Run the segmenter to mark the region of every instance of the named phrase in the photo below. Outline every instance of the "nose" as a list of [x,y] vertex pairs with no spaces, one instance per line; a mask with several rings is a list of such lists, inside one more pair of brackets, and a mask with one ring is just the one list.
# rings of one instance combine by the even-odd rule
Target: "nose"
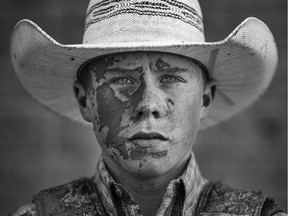
[[143,118],[149,118],[151,117],[156,119],[160,118],[160,112],[161,112],[158,106],[156,101],[151,97],[147,97],[147,99],[141,101],[141,102],[137,107],[133,116],[134,117],[139,120]]
[[137,120],[148,118],[152,118],[157,119],[163,117],[167,111],[164,94],[163,96],[161,92],[155,85],[146,82],[146,84],[142,94],[142,98],[136,107],[135,111],[134,109],[133,117]]

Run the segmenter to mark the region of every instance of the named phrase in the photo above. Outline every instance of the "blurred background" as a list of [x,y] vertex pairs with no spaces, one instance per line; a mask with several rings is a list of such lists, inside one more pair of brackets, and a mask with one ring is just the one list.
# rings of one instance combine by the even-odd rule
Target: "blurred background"
[[[20,0],[0,0],[0,22],[1,26],[0,41],[1,45],[0,52],[0,174],[0,215],[6,215],[14,211],[20,206],[31,201],[32,195],[42,189],[64,183],[82,176],[93,176],[96,162],[100,152],[92,132],[81,127],[57,118],[32,101],[18,81],[13,71],[10,60],[9,49],[10,35],[14,26],[20,19],[27,18],[34,21],[57,41],[64,44],[78,44],[82,42],[85,12],[89,0]],[[268,25],[275,36],[279,51],[279,64],[276,75],[270,87],[263,97],[252,106],[237,116],[217,127],[200,134],[194,147],[194,151],[204,176],[210,180],[221,180],[235,187],[250,190],[260,190],[276,200],[285,211],[287,211],[287,149],[286,145],[287,131],[287,101],[287,0],[281,0],[199,0],[203,10],[206,36],[206,41],[216,41],[224,39],[235,27],[247,17],[253,16],[262,20]]]

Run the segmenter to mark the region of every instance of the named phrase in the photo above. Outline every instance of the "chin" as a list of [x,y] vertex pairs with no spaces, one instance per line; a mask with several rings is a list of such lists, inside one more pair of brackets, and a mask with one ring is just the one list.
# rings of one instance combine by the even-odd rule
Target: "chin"
[[190,155],[191,145],[179,146],[176,141],[174,146],[170,144],[170,148],[164,145],[160,148],[146,149],[145,151],[141,148],[135,148],[133,152],[130,152],[129,156],[125,155],[125,157],[117,151],[115,155],[115,151],[105,151],[106,154],[104,154],[105,161],[109,168],[117,175],[127,174],[136,178],[146,179],[156,177],[162,176],[170,172],[178,169],[186,160]]
[[168,156],[163,157],[159,158],[156,158],[150,155],[143,157],[143,159],[139,160],[130,160],[132,159],[126,160],[122,160],[121,163],[121,169],[125,170],[125,172],[129,173],[129,174],[139,178],[150,178],[160,176],[170,171],[172,167],[173,164]]

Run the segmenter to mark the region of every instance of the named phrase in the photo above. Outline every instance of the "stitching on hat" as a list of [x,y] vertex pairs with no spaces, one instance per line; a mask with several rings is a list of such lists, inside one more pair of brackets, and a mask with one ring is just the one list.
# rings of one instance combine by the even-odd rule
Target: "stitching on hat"
[[122,14],[133,14],[155,16],[162,16],[177,19],[196,27],[199,31],[203,32],[202,18],[198,14],[195,9],[181,2],[168,0],[160,0],[159,2],[143,1],[118,1],[104,0],[95,4],[88,10],[86,20],[86,24],[85,29],[86,29],[93,24],[112,17]]

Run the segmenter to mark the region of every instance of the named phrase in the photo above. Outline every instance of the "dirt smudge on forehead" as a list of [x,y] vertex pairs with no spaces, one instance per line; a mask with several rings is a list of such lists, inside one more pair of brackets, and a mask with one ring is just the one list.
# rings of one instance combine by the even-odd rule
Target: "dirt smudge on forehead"
[[170,68],[170,65],[162,60],[162,58],[159,58],[156,63],[156,66],[157,70],[162,70],[166,68]]

